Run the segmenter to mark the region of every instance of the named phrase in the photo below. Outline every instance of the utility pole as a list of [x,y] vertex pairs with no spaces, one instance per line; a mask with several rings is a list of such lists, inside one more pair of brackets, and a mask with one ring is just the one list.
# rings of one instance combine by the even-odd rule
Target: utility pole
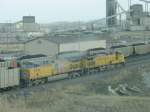
[[128,9],[129,11],[132,4],[132,1],[130,0],[128,0]]

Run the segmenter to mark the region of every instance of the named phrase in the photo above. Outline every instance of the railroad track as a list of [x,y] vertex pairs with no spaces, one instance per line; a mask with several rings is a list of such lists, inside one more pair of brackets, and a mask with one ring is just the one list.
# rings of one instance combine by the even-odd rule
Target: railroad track
[[141,60],[150,58],[150,54],[146,54],[144,55],[140,55],[128,57],[126,60],[126,62],[131,62],[135,61],[143,59]]
[[126,58],[126,66],[131,66],[143,64],[148,63],[150,63],[150,54],[147,54],[145,55],[133,56],[128,58],[127,60]]

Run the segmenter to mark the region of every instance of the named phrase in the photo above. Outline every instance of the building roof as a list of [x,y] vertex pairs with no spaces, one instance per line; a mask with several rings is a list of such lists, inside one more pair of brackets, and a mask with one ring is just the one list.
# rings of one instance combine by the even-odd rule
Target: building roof
[[117,48],[128,47],[125,45],[120,45],[116,46],[112,46],[111,48]]
[[19,58],[19,59],[23,60],[21,59],[29,59],[36,58],[45,57],[47,56],[42,54],[38,54],[36,55],[26,55]]
[[18,37],[0,37],[0,44],[23,44],[27,42],[38,38],[35,37],[29,37],[31,38],[25,37],[20,37],[22,38]]
[[77,35],[63,35],[51,36],[44,38],[47,40],[58,44],[63,43],[77,42],[81,41],[79,42],[83,41],[87,41],[98,40],[102,40],[102,39],[99,35],[95,34],[79,34]]

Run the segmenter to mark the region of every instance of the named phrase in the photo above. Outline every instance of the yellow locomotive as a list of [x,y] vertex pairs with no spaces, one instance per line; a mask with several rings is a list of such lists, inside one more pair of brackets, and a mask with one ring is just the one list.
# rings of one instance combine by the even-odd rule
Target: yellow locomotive
[[52,76],[54,73],[54,69],[52,65],[50,64],[48,65],[44,65],[36,67],[28,68],[22,68],[21,71],[22,75],[21,76],[22,78],[27,79],[33,80],[38,79],[45,77]]
[[[87,72],[88,70],[92,69],[96,69],[100,71],[103,70],[108,69],[111,65],[111,67],[115,67],[116,65],[120,65],[125,63],[125,59],[123,54],[117,52],[109,53],[105,50],[101,49],[91,49],[93,50],[88,50],[86,56],[83,60],[83,65],[82,63],[84,70],[85,68]],[[93,52],[94,51],[96,52]]]
[[110,65],[111,66],[114,66],[119,64],[123,64],[125,62],[124,55],[120,53],[112,53],[102,52],[94,53],[90,54],[89,52],[91,51],[85,52],[73,51],[75,52],[67,52],[56,55],[55,59],[53,58],[54,59],[47,58],[47,60],[54,60],[52,61],[47,61],[41,64],[42,63],[37,61],[39,60],[29,61],[25,61],[20,68],[21,68],[21,79],[25,84],[32,85],[36,85],[38,84],[47,82],[49,77],[54,77],[58,76],[60,77],[64,75],[62,74],[68,74],[65,76],[69,77],[73,77],[82,75],[86,75],[87,71],[93,69],[100,71],[104,69],[108,69]]

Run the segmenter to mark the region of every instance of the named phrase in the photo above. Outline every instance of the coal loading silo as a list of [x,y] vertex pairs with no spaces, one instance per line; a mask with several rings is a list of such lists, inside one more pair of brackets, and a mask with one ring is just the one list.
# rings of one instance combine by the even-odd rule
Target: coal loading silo
[[141,4],[135,4],[131,6],[130,9],[131,10],[130,15],[131,16],[133,25],[140,25],[140,20],[142,16],[143,18],[143,5]]
[[[107,19],[106,20],[107,26],[111,27],[112,26],[116,26],[117,24],[117,16],[116,18],[115,16],[117,12],[117,7],[116,0],[106,0],[106,17]],[[114,17],[112,17],[113,15]]]

